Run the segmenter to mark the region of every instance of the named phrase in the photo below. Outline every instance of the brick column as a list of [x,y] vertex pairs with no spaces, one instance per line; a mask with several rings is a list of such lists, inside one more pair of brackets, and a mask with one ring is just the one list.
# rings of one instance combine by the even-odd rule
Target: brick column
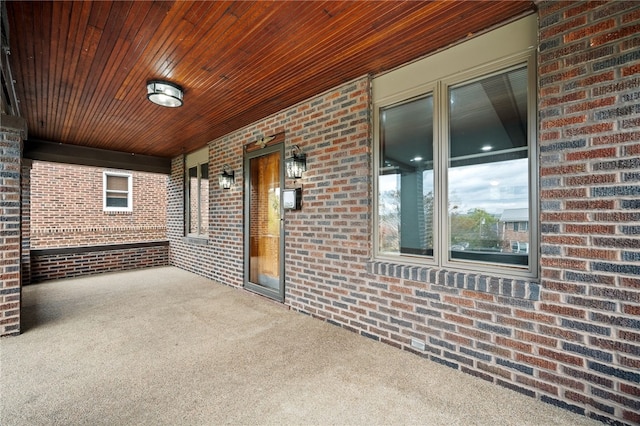
[[22,118],[1,114],[0,119],[0,261],[0,336],[16,334],[20,333],[21,272],[21,164],[22,142],[26,135],[26,123]]

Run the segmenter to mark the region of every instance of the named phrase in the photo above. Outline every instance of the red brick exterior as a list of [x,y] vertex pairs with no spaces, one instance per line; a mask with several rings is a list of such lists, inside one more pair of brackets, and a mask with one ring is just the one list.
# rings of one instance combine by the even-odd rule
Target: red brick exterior
[[[210,176],[217,176],[227,163],[236,171],[236,184],[230,192],[210,186],[210,238],[199,245],[183,237],[183,159],[174,159],[170,185],[168,222],[172,264],[239,288],[243,280],[243,252],[242,145],[284,130],[287,148],[296,143],[308,157],[308,170],[303,178],[303,210],[285,213],[286,305],[296,310],[546,402],[600,420],[614,419],[628,423],[640,423],[640,257],[639,175],[640,161],[640,77],[637,29],[640,22],[640,6],[635,2],[540,2],[539,6],[540,38],[538,65],[539,147],[541,278],[533,281],[376,261],[372,259],[372,147],[370,79],[365,76],[210,143]],[[424,351],[412,346],[412,340],[424,343]]]
[[20,333],[21,285],[21,196],[22,191],[21,182],[21,163],[22,143],[26,127],[21,119],[8,117],[2,113],[0,117],[0,279],[0,336],[16,334]]
[[[23,285],[47,280],[155,266],[166,266],[168,262],[168,247],[166,243],[166,199],[168,176],[160,174],[126,171],[132,175],[133,212],[103,212],[103,171],[123,171],[84,166],[36,161],[23,160],[22,175],[22,242],[21,265]],[[66,249],[84,247],[80,252]]]
[[[34,161],[31,171],[31,249],[85,246],[159,240],[166,240],[166,210],[167,176],[161,174],[125,171],[58,163]],[[133,195],[133,212],[103,212],[103,171],[132,173]]]
[[640,37],[640,5],[636,2],[544,2],[539,5],[540,33],[539,63],[540,169],[541,196],[542,301],[537,309],[552,315],[553,322],[539,332],[557,337],[558,343],[549,349],[537,348],[539,355],[558,362],[556,367],[537,374],[558,386],[557,395],[545,395],[598,419],[615,418],[628,423],[640,423],[640,315],[640,173],[640,119]]

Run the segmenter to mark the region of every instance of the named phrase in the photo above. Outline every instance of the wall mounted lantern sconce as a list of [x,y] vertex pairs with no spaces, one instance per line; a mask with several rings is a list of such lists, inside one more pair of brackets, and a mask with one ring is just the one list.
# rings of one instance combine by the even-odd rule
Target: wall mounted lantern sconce
[[172,108],[183,106],[183,91],[181,87],[173,83],[162,81],[154,80],[147,82],[147,98],[152,102],[158,105]]
[[223,167],[223,170],[219,177],[219,184],[221,189],[230,189],[235,181],[233,168],[231,170],[230,166],[225,164]]
[[285,159],[285,166],[286,174],[287,178],[297,179],[302,177],[302,173],[307,170],[306,163],[306,154],[302,153],[298,145],[293,145],[291,152],[291,157]]

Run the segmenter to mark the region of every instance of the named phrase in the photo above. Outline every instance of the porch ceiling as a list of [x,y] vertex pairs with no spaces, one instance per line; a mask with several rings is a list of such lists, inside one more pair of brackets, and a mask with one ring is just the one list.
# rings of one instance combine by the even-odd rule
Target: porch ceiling
[[[27,120],[30,138],[133,153],[169,157],[203,147],[207,142],[349,80],[368,73],[379,73],[437,50],[535,9],[532,1],[407,1],[356,2],[352,1],[254,1],[162,1],[38,2],[8,1],[7,5],[11,52],[10,59],[22,116]],[[146,98],[146,82],[153,79],[163,79],[179,84],[185,91],[183,107],[171,109],[151,104]]]

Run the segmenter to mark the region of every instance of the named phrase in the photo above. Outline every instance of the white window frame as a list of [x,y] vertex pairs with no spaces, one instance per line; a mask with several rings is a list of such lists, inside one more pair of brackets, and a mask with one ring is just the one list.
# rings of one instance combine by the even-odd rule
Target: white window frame
[[[103,171],[103,211],[108,212],[133,212],[133,197],[132,178],[132,174],[128,173],[108,171]],[[107,193],[125,193],[125,191],[108,190],[107,185],[107,179],[109,176],[120,177],[126,177],[128,184],[128,190],[126,191],[127,197],[127,207],[117,207],[107,206]]]
[[[372,83],[374,136],[373,197],[374,202],[373,253],[376,260],[410,265],[440,267],[445,269],[479,272],[503,276],[534,278],[539,276],[537,221],[538,213],[537,154],[536,71],[535,50],[537,43],[537,18],[533,15],[504,26],[446,50],[374,78]],[[529,263],[525,266],[495,263],[478,260],[449,259],[448,214],[446,207],[448,202],[447,176],[449,136],[448,119],[449,109],[444,106],[448,101],[449,88],[468,83],[494,73],[498,73],[526,64],[528,72],[529,113],[528,117],[529,203],[529,220],[530,238]],[[434,98],[433,118],[434,122],[434,184],[437,194],[434,200],[433,256],[417,256],[408,254],[384,253],[379,252],[379,220],[378,216],[381,136],[380,115],[381,109],[421,97],[431,94]]]
[[[208,146],[204,148],[186,155],[185,162],[184,178],[185,180],[184,191],[185,213],[183,222],[185,235],[188,237],[208,239],[208,230],[205,230],[205,233],[193,233],[189,232],[190,208],[189,173],[189,169],[195,167],[197,168],[198,182],[200,182],[200,169],[201,165],[209,163],[209,151]],[[202,209],[200,205],[200,185],[198,185],[198,224],[202,224],[201,215]],[[209,210],[209,205],[206,205],[206,211],[208,215]],[[209,176],[209,185],[211,185],[211,176]]]

